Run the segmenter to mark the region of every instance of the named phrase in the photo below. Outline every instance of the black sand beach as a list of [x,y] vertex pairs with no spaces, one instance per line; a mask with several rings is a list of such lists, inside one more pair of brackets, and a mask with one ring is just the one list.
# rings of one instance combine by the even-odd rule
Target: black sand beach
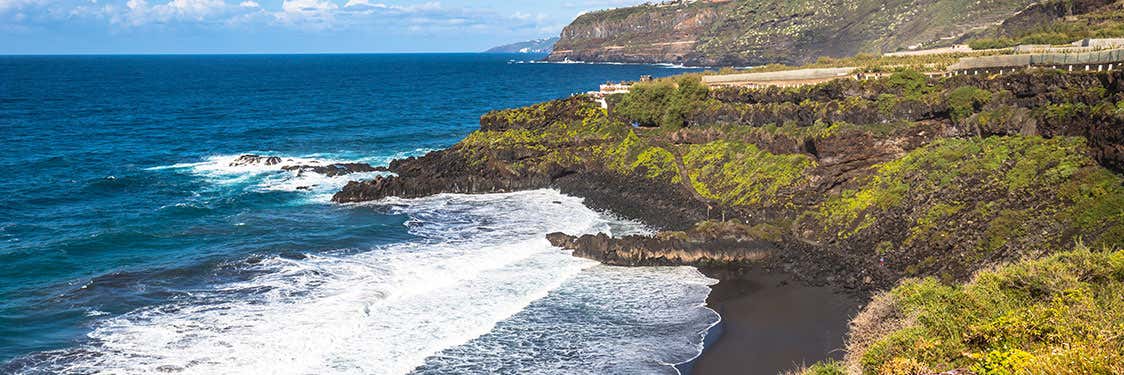
[[722,336],[711,346],[706,349],[693,368],[692,375],[753,374],[776,374],[831,357],[840,358],[849,319],[856,313],[859,303],[854,297],[834,291],[830,288],[805,286],[783,275],[754,271],[737,279],[725,280],[714,286],[707,303],[723,317]]

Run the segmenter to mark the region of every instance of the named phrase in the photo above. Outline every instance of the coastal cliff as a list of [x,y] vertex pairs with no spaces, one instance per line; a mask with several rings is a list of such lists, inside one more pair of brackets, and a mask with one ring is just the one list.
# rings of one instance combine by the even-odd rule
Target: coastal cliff
[[[996,265],[1065,253],[1078,244],[1093,249],[1115,249],[1124,242],[1124,71],[1067,73],[1055,70],[1027,70],[1003,75],[932,78],[905,70],[881,79],[843,80],[796,88],[708,88],[690,75],[634,85],[630,93],[609,98],[611,111],[604,111],[588,97],[577,96],[522,108],[490,112],[481,118],[481,128],[450,149],[393,162],[388,169],[397,175],[349,184],[333,198],[338,202],[372,201],[391,196],[418,197],[441,193],[486,193],[549,188],[585,198],[586,205],[642,221],[662,230],[654,237],[628,237],[549,235],[550,242],[580,256],[619,266],[694,265],[719,278],[736,278],[752,269],[782,272],[810,285],[825,285],[866,295],[893,287],[903,280],[928,277],[948,283],[965,282]],[[858,372],[872,373],[898,356],[882,355]],[[963,361],[951,360],[925,367],[938,372]],[[986,355],[993,345],[972,346]]]
[[700,66],[747,66],[774,63],[800,64],[810,62],[822,56],[841,57],[862,53],[881,53],[949,45],[970,39],[976,34],[990,29],[1038,2],[1033,0],[973,1],[946,0],[894,1],[848,0],[817,1],[795,0],[788,1],[737,0],[719,1],[670,2],[593,12],[580,16],[562,31],[561,38],[548,60],[600,61],[650,63],[673,63]]
[[[450,149],[391,163],[395,176],[348,184],[334,199],[340,203],[374,200],[389,196],[418,197],[441,193],[489,193],[551,187],[586,198],[589,205],[641,220],[670,231],[689,233],[705,222],[740,222],[786,250],[775,255],[782,266],[808,265],[807,277],[822,281],[842,273],[854,289],[888,286],[902,277],[934,275],[961,280],[987,264],[1061,249],[1078,239],[1094,245],[1124,242],[1123,195],[1119,173],[1124,167],[1124,117],[1117,104],[1123,91],[1120,73],[1071,73],[1043,70],[997,76],[930,79],[915,73],[898,73],[884,80],[840,81],[796,89],[706,89],[691,78],[653,83],[619,99],[612,115],[580,96],[519,109],[492,112],[482,117],[481,129]],[[625,118],[661,126],[652,128],[629,128]],[[834,272],[827,263],[848,265],[846,272]]]

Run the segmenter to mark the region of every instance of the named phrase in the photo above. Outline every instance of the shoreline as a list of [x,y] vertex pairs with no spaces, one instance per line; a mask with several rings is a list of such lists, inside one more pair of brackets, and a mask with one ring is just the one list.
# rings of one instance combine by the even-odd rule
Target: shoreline
[[842,351],[850,319],[862,306],[861,298],[841,290],[824,286],[810,286],[795,279],[793,275],[753,268],[732,276],[728,270],[699,268],[706,275],[720,281],[711,287],[711,292],[707,299],[707,306],[719,314],[721,320],[707,331],[702,352],[685,366],[676,366],[684,374],[698,375],[749,374],[764,374],[773,375],[831,358],[842,359]]

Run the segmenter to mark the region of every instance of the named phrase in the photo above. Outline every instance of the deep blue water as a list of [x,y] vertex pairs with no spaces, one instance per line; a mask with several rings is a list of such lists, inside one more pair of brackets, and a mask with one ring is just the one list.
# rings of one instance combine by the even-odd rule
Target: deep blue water
[[[61,371],[131,373],[169,370],[202,373],[243,371],[270,359],[276,373],[325,372],[393,373],[414,370],[442,373],[504,368],[566,372],[572,366],[604,366],[607,371],[681,359],[693,349],[644,347],[643,341],[673,338],[694,346],[694,332],[714,317],[692,307],[706,295],[705,282],[685,269],[623,271],[556,256],[541,243],[541,235],[565,221],[571,231],[600,231],[629,226],[583,208],[578,201],[548,191],[499,196],[449,197],[366,206],[339,206],[326,200],[348,178],[296,175],[272,167],[232,168],[229,160],[247,152],[279,156],[299,162],[358,161],[384,166],[389,160],[447,147],[478,127],[478,117],[488,110],[521,106],[595,88],[599,82],[675,74],[684,70],[656,66],[517,63],[521,55],[419,54],[411,55],[185,56],[106,56],[0,57],[0,276],[0,373]],[[608,359],[593,348],[551,337],[546,332],[603,341],[622,340],[637,344],[637,358]],[[629,290],[633,278],[666,288]],[[385,344],[412,332],[425,334],[398,344]],[[469,315],[449,322],[434,318],[463,312]],[[650,310],[667,311],[667,317],[654,320]]]

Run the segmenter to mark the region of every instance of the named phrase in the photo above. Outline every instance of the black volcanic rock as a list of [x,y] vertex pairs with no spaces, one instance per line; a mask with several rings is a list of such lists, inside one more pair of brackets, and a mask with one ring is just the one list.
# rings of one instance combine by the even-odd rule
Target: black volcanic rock
[[251,154],[241,155],[228,165],[232,167],[245,166],[259,164],[270,166],[273,165],[282,164],[282,158],[274,156],[262,156]]
[[286,171],[294,171],[299,173],[308,172],[320,174],[327,176],[332,177],[356,173],[387,171],[386,167],[374,167],[365,163],[339,163],[321,166],[319,165],[310,165],[288,166],[281,168]]
[[778,249],[775,244],[765,241],[738,241],[726,239],[719,239],[702,242],[695,242],[679,239],[665,239],[643,236],[630,236],[615,238],[602,234],[575,237],[560,233],[551,233],[546,236],[553,246],[574,251],[575,256],[598,261],[604,264],[622,266],[652,266],[691,265],[707,267],[736,267],[763,261]]

